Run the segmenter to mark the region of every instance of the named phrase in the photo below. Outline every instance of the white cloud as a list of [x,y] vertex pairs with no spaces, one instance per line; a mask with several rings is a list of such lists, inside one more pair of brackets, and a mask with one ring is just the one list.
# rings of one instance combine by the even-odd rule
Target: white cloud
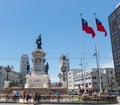
[[111,61],[101,65],[102,68],[114,68],[113,60]]

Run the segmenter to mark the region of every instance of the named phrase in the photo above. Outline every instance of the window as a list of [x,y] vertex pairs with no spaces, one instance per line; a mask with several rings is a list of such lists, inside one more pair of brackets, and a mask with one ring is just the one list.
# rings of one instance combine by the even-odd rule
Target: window
[[112,76],[111,79],[114,79]]
[[91,85],[90,81],[89,84],[90,85]]
[[92,79],[96,79],[96,76],[93,76]]
[[94,87],[96,84],[97,86],[97,82],[93,82]]

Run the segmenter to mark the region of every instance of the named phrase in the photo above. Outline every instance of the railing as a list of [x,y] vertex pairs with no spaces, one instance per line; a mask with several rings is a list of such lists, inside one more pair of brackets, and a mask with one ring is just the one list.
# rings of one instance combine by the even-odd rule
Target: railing
[[[76,95],[62,95],[58,96],[54,95],[49,96],[47,95],[42,95],[40,99],[40,100],[37,101],[44,102],[94,102],[98,103],[103,102],[112,103],[110,102],[115,103],[117,103],[117,98],[116,96],[112,96],[111,98],[111,96],[107,96],[103,97],[104,96],[100,97],[84,97]],[[6,102],[10,101],[14,102],[27,103],[33,103],[35,102],[34,97],[35,99],[34,95],[31,99],[26,100],[26,96],[25,98],[21,96],[17,97],[12,94],[7,95],[3,94],[0,95],[0,100],[4,100]]]
[[[42,95],[40,99],[41,102],[63,102],[76,101],[74,100],[78,101],[77,100],[75,97],[73,100],[73,96],[67,95],[55,96],[57,95],[46,96],[48,95]],[[14,94],[11,94],[7,95],[3,94],[1,95],[0,96],[0,100],[8,101],[21,102],[27,102],[26,97],[24,98],[21,96],[18,97],[14,96],[12,95]],[[34,96],[30,99],[28,99],[28,102],[34,102]]]

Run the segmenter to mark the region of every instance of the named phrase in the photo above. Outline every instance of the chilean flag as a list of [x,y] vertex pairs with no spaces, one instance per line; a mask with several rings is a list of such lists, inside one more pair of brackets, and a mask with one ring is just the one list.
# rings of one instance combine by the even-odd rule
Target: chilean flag
[[93,28],[89,26],[87,21],[82,18],[82,30],[89,34],[92,34],[93,39],[95,37],[95,33],[93,29],[91,29]]
[[105,33],[105,36],[107,36],[107,33],[103,25],[102,24],[102,23],[99,19],[95,18],[97,29],[97,30]]

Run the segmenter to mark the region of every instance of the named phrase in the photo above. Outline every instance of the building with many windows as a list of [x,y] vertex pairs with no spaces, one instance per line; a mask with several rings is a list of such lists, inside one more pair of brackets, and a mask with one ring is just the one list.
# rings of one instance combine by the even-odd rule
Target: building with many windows
[[[99,83],[99,79],[98,70],[95,68],[93,68],[85,71],[85,75],[83,75],[83,72],[81,70],[77,71],[73,70],[75,71],[69,71],[68,74],[68,86],[69,88],[67,89],[84,89],[84,80],[83,76],[85,77],[86,89],[95,89],[99,91],[100,84]],[[115,77],[115,73],[113,68],[104,68],[102,69],[101,67],[100,71],[101,75],[101,84],[102,90],[106,90],[117,89],[117,83]]]
[[[0,66],[0,67],[0,92],[4,86],[4,81],[8,79],[11,83],[18,84],[19,84],[20,79],[19,78],[19,73],[18,73],[14,71],[12,71],[11,66],[9,71],[7,71],[6,67],[2,66]],[[8,74],[8,78],[7,76]]]
[[69,90],[74,89],[75,89],[74,80],[74,76],[75,78],[76,74],[81,72],[81,70],[79,69],[73,69],[69,71],[68,74],[68,89],[71,89]]
[[28,55],[25,54],[21,56],[20,65],[20,73],[23,75],[21,76],[25,76],[27,73],[27,66],[29,62],[29,58]]
[[120,5],[118,4],[115,10],[112,12],[108,18],[109,20],[110,34],[111,38],[111,42],[113,55],[114,65],[116,77],[116,80],[120,86]]

